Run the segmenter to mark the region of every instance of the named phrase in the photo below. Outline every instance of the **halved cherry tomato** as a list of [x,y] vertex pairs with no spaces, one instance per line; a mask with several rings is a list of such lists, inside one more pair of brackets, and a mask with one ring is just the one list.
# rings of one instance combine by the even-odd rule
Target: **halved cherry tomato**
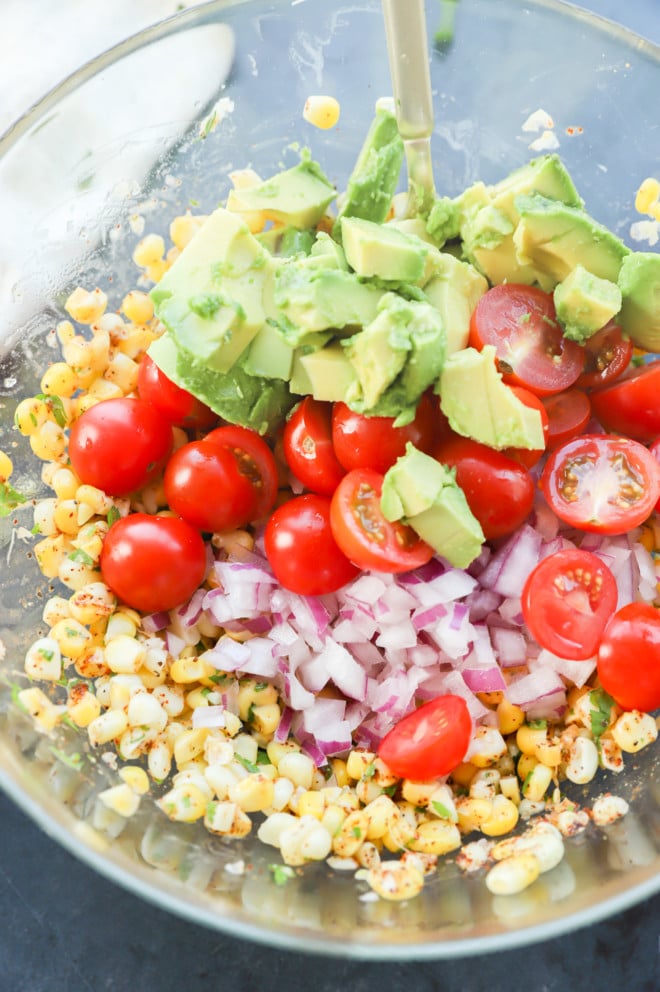
[[278,477],[277,466],[274,455],[266,441],[251,429],[236,425],[224,425],[209,432],[203,439],[203,443],[229,447],[241,464],[241,472],[251,478],[256,496],[256,504],[253,520],[259,520],[271,511],[276,501],[278,489]]
[[218,422],[219,418],[211,409],[194,396],[168,378],[148,354],[145,354],[139,365],[137,390],[140,397],[153,405],[171,424],[184,428],[208,430]]
[[322,595],[337,590],[359,574],[359,569],[346,556],[335,541],[330,523],[330,499],[326,496],[309,493],[294,498],[279,506],[269,518],[264,535],[264,549],[277,580],[287,589],[302,595]]
[[467,752],[472,732],[472,721],[465,700],[459,696],[446,694],[438,697],[424,704],[401,719],[383,738],[378,749],[378,755],[395,775],[415,781],[425,781],[447,775],[459,765]]
[[565,443],[549,455],[540,480],[540,486],[550,506],[559,518],[570,525],[588,531],[611,534],[622,534],[641,524],[651,513],[660,495],[660,467],[648,449],[638,442],[626,438],[607,435],[585,435]]
[[528,629],[541,646],[556,655],[573,660],[588,660],[596,654],[605,626],[616,608],[618,595],[616,580],[607,565],[593,553],[579,549],[567,549],[545,558],[534,568],[523,587],[522,598],[522,612]]
[[332,432],[332,405],[314,399],[309,395],[296,407],[286,422],[283,433],[283,450],[285,459],[296,478],[309,490],[322,494],[331,495],[346,471],[338,460],[333,447]]
[[[510,386],[512,390],[519,400],[532,409],[536,409],[540,415],[544,439],[547,447],[549,432],[549,418],[544,405],[540,398],[528,390],[517,386]],[[508,448],[503,450],[503,454],[529,469],[538,463],[545,452],[546,448],[538,449],[516,448]]]
[[561,393],[542,399],[548,417],[549,425],[547,443],[547,450],[552,450],[567,441],[583,433],[591,418],[591,403],[586,393],[576,388],[571,388]]
[[633,345],[630,339],[624,337],[620,326],[611,320],[604,327],[589,338],[584,345],[585,365],[575,385],[580,389],[587,390],[601,387],[612,382],[622,374],[630,363],[633,352]]
[[606,429],[618,433],[643,441],[653,441],[660,433],[660,361],[654,361],[629,370],[612,384],[591,393],[592,408],[595,416]]
[[412,528],[400,522],[390,522],[383,516],[380,506],[383,476],[371,469],[354,469],[344,476],[334,493],[331,506],[331,524],[335,540],[346,556],[361,568],[393,573],[405,572],[427,563],[433,555],[433,549],[418,536]]
[[202,440],[186,443],[174,453],[168,462],[164,475],[165,495],[170,508],[190,524],[202,531],[216,533],[241,527],[255,519],[258,494],[257,487],[259,479],[251,470],[251,462],[240,459],[228,446],[212,444]]
[[[660,465],[660,438],[659,438],[651,444],[649,448],[651,453]],[[656,506],[656,510],[660,510],[660,498]]]
[[584,355],[581,346],[565,337],[557,319],[552,295],[537,288],[519,284],[505,283],[491,288],[479,300],[473,312],[470,325],[470,345],[480,350],[486,345],[493,345],[496,349],[498,368],[507,383],[521,386],[540,396],[553,394],[569,387],[576,381],[584,366]]
[[410,442],[421,451],[429,452],[438,435],[447,429],[442,423],[442,416],[436,399],[425,393],[420,399],[414,419],[407,425],[394,427],[395,418],[365,415],[354,411],[343,402],[336,402],[333,407],[332,422],[332,438],[337,458],[347,471],[357,468],[369,468],[384,474],[405,452],[406,443]]
[[71,428],[69,442],[69,455],[73,468],[81,482],[97,487],[112,496],[125,496],[143,487],[159,474],[171,450],[173,441],[171,424],[149,403],[142,399],[130,397],[119,397],[101,401],[84,411]]
[[456,469],[456,482],[463,491],[471,511],[480,523],[486,539],[491,540],[510,534],[523,523],[531,511],[534,502],[535,486],[533,479],[526,467],[502,453],[470,439],[457,436],[440,444],[432,453],[440,462]]
[[169,610],[187,601],[203,581],[208,566],[205,545],[198,531],[183,520],[172,516],[153,516],[142,513],[133,513],[116,521],[110,528],[104,540],[100,561],[101,571],[104,581],[121,600],[132,608],[149,613]]
[[636,602],[624,606],[612,617],[605,630],[598,653],[597,671],[602,686],[623,709],[630,710],[634,709],[649,712],[660,708],[660,610],[647,603]]

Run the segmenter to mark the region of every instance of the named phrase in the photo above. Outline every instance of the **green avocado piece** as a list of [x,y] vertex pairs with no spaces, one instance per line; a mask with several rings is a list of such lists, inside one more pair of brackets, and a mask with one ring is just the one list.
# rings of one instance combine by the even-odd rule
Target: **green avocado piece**
[[496,352],[494,346],[486,346],[480,351],[470,347],[448,356],[441,374],[438,386],[441,408],[454,431],[496,449],[515,447],[536,450],[545,448],[540,411],[526,406],[502,380],[496,366]]
[[578,264],[597,277],[617,283],[621,265],[629,250],[614,234],[580,209],[537,195],[517,197],[515,202],[520,218],[513,237],[519,261],[531,265],[546,278],[539,280],[544,289],[549,290],[568,277]]
[[563,327],[564,336],[580,343],[584,343],[620,311],[622,299],[621,292],[617,284],[593,275],[581,265],[577,265],[567,277],[555,287],[553,295],[557,316]]
[[488,288],[488,282],[472,264],[458,259],[444,250],[433,257],[436,263],[433,276],[423,287],[423,291],[428,300],[440,313],[446,336],[446,350],[448,355],[467,347],[471,315],[478,301]]
[[359,218],[344,217],[341,222],[342,244],[349,265],[362,278],[376,278],[384,280],[417,284],[428,278],[427,261],[430,252],[429,245],[416,236],[403,232],[388,224],[379,224]]
[[624,258],[619,275],[618,283],[622,296],[622,305],[618,320],[622,328],[637,346],[652,352],[660,352],[660,254],[648,252],[632,252]]
[[151,291],[155,313],[175,339],[179,348],[189,354],[192,360],[203,362],[216,371],[227,371],[253,339],[265,320],[264,299],[274,272],[274,260],[254,237],[240,217],[221,208],[211,214],[170,268]]
[[312,395],[315,399],[329,402],[344,401],[357,388],[357,377],[353,367],[340,343],[332,342],[324,347],[306,352],[295,352],[290,387],[292,392]]
[[439,554],[455,567],[466,568],[479,554],[485,538],[481,526],[472,513],[463,492],[456,483],[455,472],[408,443],[405,452],[384,476],[380,505],[384,516],[390,521],[402,520],[411,527]]
[[274,322],[267,320],[262,326],[244,354],[242,361],[245,372],[250,375],[279,379],[288,381],[291,375],[294,349],[282,336]]
[[280,257],[286,257],[310,254],[315,241],[315,232],[311,230],[303,230],[289,226],[284,227],[278,226],[273,226],[255,235],[257,240],[270,254]]
[[332,233],[336,240],[341,240],[341,218],[346,217],[358,217],[378,223],[384,222],[390,209],[391,203],[398,184],[404,156],[404,145],[399,133],[395,114],[387,106],[377,105],[375,114],[347,184],[346,192],[341,204]]
[[277,312],[275,316],[285,339],[294,346],[301,345],[310,333],[332,328],[341,330],[349,325],[363,326],[374,318],[384,290],[375,284],[363,282],[356,274],[324,265],[306,264],[309,259],[295,259],[279,267],[275,273],[274,302]]
[[302,229],[315,227],[324,215],[329,205],[336,195],[336,191],[317,164],[307,156],[294,167],[279,173],[260,183],[241,189],[233,189],[228,200],[228,207],[237,212],[261,212],[267,220]]

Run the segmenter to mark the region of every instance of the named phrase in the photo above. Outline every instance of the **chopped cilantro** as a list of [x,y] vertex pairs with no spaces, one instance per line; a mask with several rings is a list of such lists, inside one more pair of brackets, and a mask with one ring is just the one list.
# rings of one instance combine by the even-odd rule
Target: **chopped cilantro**
[[536,720],[528,720],[527,724],[530,729],[537,730],[547,729],[547,719],[538,719]]
[[395,784],[383,788],[383,793],[391,798],[394,796],[397,790],[397,785]]
[[113,505],[110,508],[107,514],[107,523],[109,527],[113,525],[120,517],[120,513],[117,507]]
[[52,413],[55,420],[59,427],[64,428],[67,426],[67,418],[62,399],[58,396],[43,394],[37,394],[36,398],[42,400],[47,406]]
[[203,124],[200,132],[200,136],[203,140],[209,135],[215,126],[217,122],[217,115],[215,109],[206,119]]
[[285,885],[295,874],[294,870],[289,866],[276,864],[272,864],[268,866],[272,874],[273,880],[276,885],[281,886]]
[[54,746],[50,746],[51,753],[61,762],[74,770],[79,771],[82,769],[84,762],[82,755],[78,752],[74,752],[69,754]]
[[362,836],[362,831],[359,825],[355,825],[352,829],[352,833],[355,838],[360,839]]
[[234,758],[247,770],[252,773],[256,773],[259,771],[258,766],[240,754],[236,753]]
[[27,497],[15,490],[8,482],[4,481],[0,483],[0,517],[6,516],[13,512],[18,506],[23,504],[27,501]]
[[362,775],[362,778],[367,780],[372,778],[376,774],[376,770],[375,761],[371,761],[366,767]]
[[68,554],[68,559],[75,562],[91,567],[95,565],[94,559],[86,552],[82,548],[77,548]]
[[613,710],[616,704],[613,698],[602,689],[589,691],[591,731],[597,742],[607,729],[610,723]]
[[432,800],[431,804],[433,809],[441,818],[450,819],[452,815],[450,809],[442,803],[436,800]]

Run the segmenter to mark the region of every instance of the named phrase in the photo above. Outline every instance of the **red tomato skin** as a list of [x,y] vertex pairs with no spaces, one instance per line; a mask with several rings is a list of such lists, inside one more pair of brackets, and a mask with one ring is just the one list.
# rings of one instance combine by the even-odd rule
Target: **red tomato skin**
[[[543,559],[531,572],[523,588],[521,603],[526,625],[540,646],[558,656],[572,660],[589,660],[596,654],[603,632],[617,605],[618,591],[615,578],[605,563],[593,553],[579,549],[566,549]],[[592,595],[591,583],[583,580],[582,575],[593,576],[598,584]]]
[[[649,450],[654,457],[660,466],[660,438],[658,438],[650,445]],[[660,497],[655,507],[656,511],[660,511]]]
[[267,442],[253,430],[237,425],[224,425],[214,429],[203,438],[203,442],[229,448],[234,451],[240,461],[247,459],[245,470],[247,474],[253,477],[256,499],[254,520],[259,520],[271,511],[276,502],[279,482],[277,464],[272,451]]
[[[611,435],[583,435],[560,446],[549,455],[539,481],[540,488],[551,508],[565,523],[586,531],[608,534],[623,534],[644,522],[649,516],[660,497],[660,467],[649,450],[637,441]],[[626,475],[623,481],[630,480],[637,490],[638,500],[630,502],[610,487],[618,477]],[[593,468],[593,474],[590,485],[585,484],[584,480]],[[567,472],[573,472],[574,478],[569,478]]]
[[380,501],[383,479],[382,474],[370,469],[354,469],[344,476],[332,497],[330,518],[335,539],[348,558],[361,568],[391,573],[405,572],[426,564],[433,555],[433,549],[416,534],[412,528],[399,522],[387,522],[380,509]]
[[181,518],[134,513],[115,522],[106,535],[101,553],[100,564],[103,579],[121,601],[133,608],[148,613],[169,610],[187,601],[203,582],[208,567],[205,545],[199,533]]
[[337,458],[334,450],[332,438],[332,404],[315,400],[311,397],[305,397],[288,418],[283,431],[283,449],[286,462],[297,479],[309,490],[324,495],[331,495],[346,471]]
[[514,283],[505,283],[491,288],[479,299],[471,318],[469,344],[480,350],[486,345],[493,345],[496,350],[498,367],[506,383],[523,387],[540,396],[551,395],[573,385],[584,367],[584,354],[580,345],[565,338],[557,319],[552,295],[538,288]]
[[547,451],[553,450],[567,441],[584,433],[591,419],[591,404],[589,398],[585,392],[576,388],[571,388],[563,392],[543,399],[543,404],[547,413],[549,423],[547,443]]
[[383,738],[378,749],[378,755],[391,771],[400,778],[407,778],[417,781],[426,781],[450,774],[464,759],[472,735],[472,722],[466,702],[461,696],[443,695],[424,704],[401,719]]
[[216,425],[219,418],[211,409],[186,390],[180,387],[167,377],[149,355],[145,354],[139,365],[137,390],[140,398],[152,404],[172,425],[186,429],[206,431]]
[[590,396],[594,415],[605,429],[645,442],[653,441],[660,433],[660,361],[655,361],[630,370],[610,385],[592,392]]
[[71,428],[69,442],[69,455],[74,471],[83,483],[97,487],[112,496],[126,496],[143,487],[159,474],[171,451],[173,439],[171,426],[152,405],[139,398],[123,397],[104,400],[87,409],[75,422]]
[[646,603],[637,602],[623,606],[611,619],[605,630],[598,653],[597,670],[601,685],[623,709],[650,712],[660,708],[660,613],[656,607]]
[[345,585],[359,574],[359,569],[344,555],[334,538],[330,524],[330,498],[319,494],[308,493],[296,497],[280,505],[269,518],[264,535],[264,549],[274,573],[281,585],[293,592],[303,595],[321,595],[335,591]]
[[526,520],[532,510],[535,492],[535,484],[530,473],[526,467],[503,453],[467,438],[456,437],[439,445],[433,453],[437,460],[456,469],[456,481],[465,494],[470,509],[479,522],[487,540],[493,540],[510,534]]
[[546,448],[539,449],[517,448],[508,448],[503,450],[504,454],[529,469],[533,467],[538,463],[545,453],[549,436],[549,420],[547,412],[541,399],[529,390],[518,386],[510,386],[513,392],[521,402],[531,409],[536,409],[540,415],[544,439]]
[[191,525],[204,532],[217,533],[241,527],[254,519],[257,500],[256,492],[250,477],[242,473],[240,463],[231,449],[223,446],[208,444],[204,441],[193,441],[184,445],[173,454],[168,463],[164,475],[164,487],[166,499],[171,509]]
[[437,399],[425,393],[420,399],[415,417],[408,425],[394,427],[394,418],[366,415],[355,412],[343,402],[337,402],[333,405],[332,422],[332,439],[337,459],[346,470],[368,468],[383,474],[405,453],[406,443],[410,442],[418,449],[428,453],[439,436],[450,431],[446,420],[439,409]]
[[624,337],[621,328],[613,320],[590,337],[584,345],[585,363],[583,370],[575,384],[577,388],[584,390],[596,389],[611,383],[620,376],[629,366],[633,353],[633,345],[630,339]]

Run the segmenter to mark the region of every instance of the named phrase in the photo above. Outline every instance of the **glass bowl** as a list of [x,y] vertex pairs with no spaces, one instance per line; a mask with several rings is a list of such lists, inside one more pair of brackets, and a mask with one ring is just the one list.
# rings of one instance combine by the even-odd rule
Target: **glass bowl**
[[[265,176],[297,161],[300,146],[308,146],[338,188],[344,187],[378,98],[391,91],[379,2],[223,0],[186,11],[135,36],[83,67],[31,110],[0,140],[0,210],[3,220],[0,268],[2,449],[11,454],[16,467],[11,483],[34,499],[45,492],[25,439],[11,426],[19,399],[37,393],[43,368],[55,356],[53,327],[65,316],[62,303],[75,285],[103,288],[115,308],[137,277],[130,255],[143,230],[166,233],[169,220],[190,205],[206,213],[227,196],[230,171],[249,165]],[[51,835],[95,869],[147,900],[197,923],[281,947],[367,958],[440,958],[485,952],[548,938],[622,910],[660,890],[660,789],[656,748],[632,756],[621,775],[604,774],[576,796],[587,805],[596,793],[610,790],[630,801],[630,813],[607,830],[591,829],[568,843],[565,860],[545,881],[514,897],[491,896],[480,878],[465,877],[449,860],[427,884],[420,898],[404,903],[363,900],[353,879],[322,866],[309,867],[280,887],[268,866],[273,857],[255,842],[220,843],[199,827],[176,827],[148,800],[131,820],[93,824],[94,796],[113,774],[101,760],[79,767],[75,735],[53,738],[37,733],[12,700],[27,644],[42,627],[41,608],[50,588],[34,564],[29,504],[0,519],[4,563],[0,577],[0,638],[4,647],[0,688],[0,785]],[[456,6],[454,39],[432,46],[431,68],[436,124],[432,142],[437,189],[452,196],[477,179],[494,182],[535,155],[533,142],[541,136],[525,123],[540,108],[553,118],[549,129],[591,213],[630,244],[636,189],[657,167],[653,95],[660,85],[660,49],[621,28],[554,0],[464,0]],[[330,131],[316,130],[302,119],[303,104],[310,94],[333,94],[341,103],[341,121]],[[428,3],[429,34],[435,33],[438,4]]]

